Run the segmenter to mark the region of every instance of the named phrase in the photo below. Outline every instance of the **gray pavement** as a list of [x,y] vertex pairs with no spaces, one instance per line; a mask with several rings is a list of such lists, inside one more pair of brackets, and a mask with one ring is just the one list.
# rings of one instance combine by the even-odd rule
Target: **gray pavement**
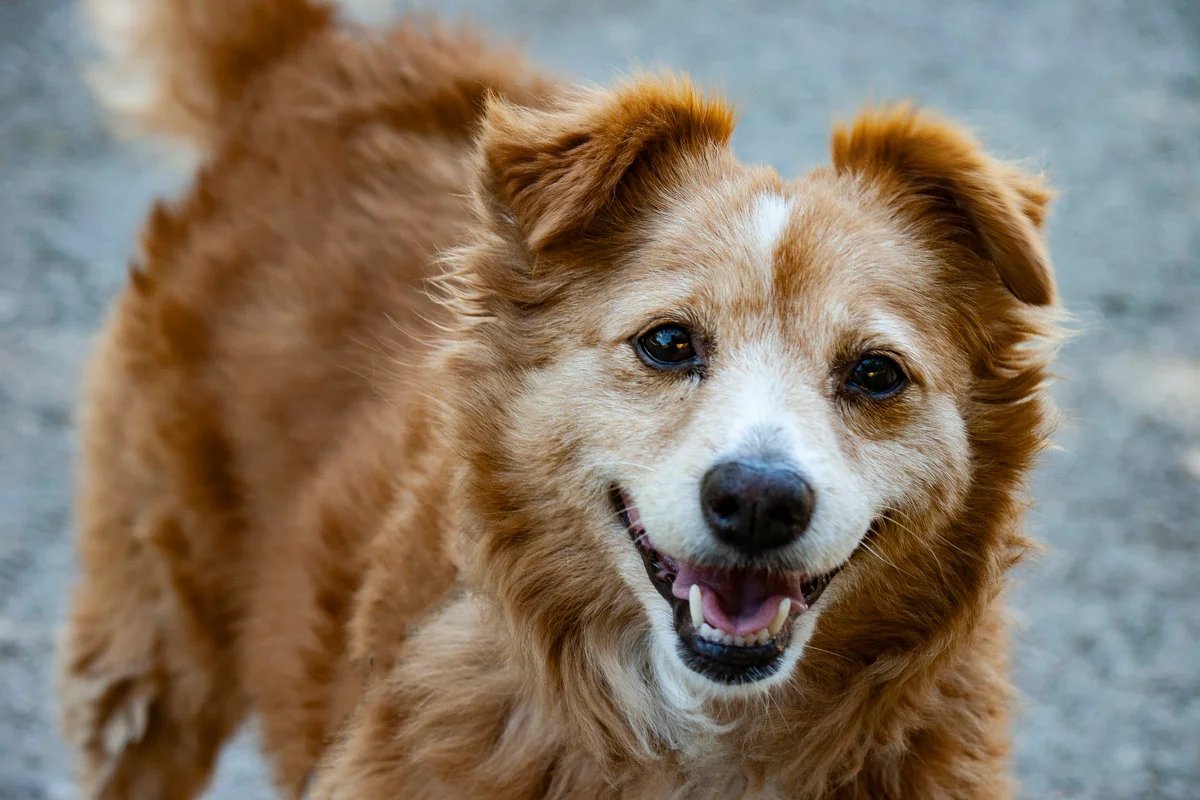
[[[589,80],[604,81],[634,65],[679,67],[724,90],[744,110],[735,146],[745,159],[770,162],[789,175],[825,160],[829,120],[849,115],[861,100],[912,96],[974,124],[997,152],[1044,166],[1062,192],[1049,233],[1066,301],[1077,316],[1078,335],[1063,351],[1056,390],[1065,414],[1059,443],[1038,475],[1032,526],[1049,551],[1023,570],[1015,599],[1018,616],[1016,676],[1024,695],[1018,715],[1017,766],[1028,798],[1194,798],[1200,795],[1200,229],[1200,5],[1190,2],[943,2],[603,0],[543,3],[450,0],[420,5],[454,15],[466,11],[490,28],[520,38],[543,62]],[[152,196],[176,191],[182,179],[144,149],[114,142],[106,133],[78,74],[85,49],[74,7],[64,0],[0,0],[0,799],[71,797],[66,758],[53,726],[50,660],[72,566],[69,526],[76,378],[93,330],[120,283],[137,226]],[[249,732],[226,754],[211,797],[269,796]]]

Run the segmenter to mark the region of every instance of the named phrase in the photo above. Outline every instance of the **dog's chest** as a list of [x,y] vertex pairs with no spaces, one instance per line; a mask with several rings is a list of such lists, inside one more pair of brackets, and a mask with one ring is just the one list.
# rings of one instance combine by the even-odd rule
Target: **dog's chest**
[[639,800],[662,800],[667,797],[673,800],[784,800],[787,796],[782,787],[773,782],[765,784],[754,782],[737,770],[736,764],[722,758],[714,758],[702,764],[694,764],[684,774],[670,777],[660,772],[648,776],[635,787],[628,787],[620,793],[623,798],[635,798]]

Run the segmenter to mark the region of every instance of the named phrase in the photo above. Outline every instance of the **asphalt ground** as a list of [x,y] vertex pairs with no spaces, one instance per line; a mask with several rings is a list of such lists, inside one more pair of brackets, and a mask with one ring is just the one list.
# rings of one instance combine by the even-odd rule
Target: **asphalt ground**
[[[1062,351],[1056,394],[1064,411],[1059,443],[1037,475],[1032,530],[1048,547],[1045,555],[1022,569],[1014,599],[1017,612],[1015,675],[1023,694],[1017,717],[1017,769],[1029,798],[1194,798],[1200,795],[1200,271],[1200,5],[1193,2],[821,2],[669,0],[517,3],[476,1],[419,4],[452,17],[468,13],[490,29],[523,41],[537,58],[567,74],[602,83],[637,66],[680,68],[730,96],[742,110],[734,147],[746,160],[770,162],[788,176],[826,160],[829,123],[865,101],[910,97],[971,123],[996,152],[1045,169],[1061,192],[1050,229],[1052,252],[1077,335]],[[153,196],[176,192],[184,179],[149,150],[111,138],[80,77],[85,35],[74,6],[65,0],[3,0],[0,4],[0,799],[72,797],[67,754],[55,735],[50,661],[72,571],[70,506],[77,378],[93,332],[120,284],[137,227]],[[250,729],[224,757],[211,797],[240,798],[269,795]]]

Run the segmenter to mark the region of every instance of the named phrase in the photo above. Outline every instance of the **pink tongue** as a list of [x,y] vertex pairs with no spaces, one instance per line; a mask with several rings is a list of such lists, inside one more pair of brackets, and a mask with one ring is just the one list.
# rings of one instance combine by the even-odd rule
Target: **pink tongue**
[[672,590],[675,597],[687,600],[691,585],[699,584],[702,590],[704,619],[712,626],[734,635],[752,634],[768,626],[773,619],[782,600],[791,596],[794,610],[804,610],[801,588],[803,576],[798,573],[782,574],[756,570],[722,570],[694,566],[681,562],[675,562],[678,569]]

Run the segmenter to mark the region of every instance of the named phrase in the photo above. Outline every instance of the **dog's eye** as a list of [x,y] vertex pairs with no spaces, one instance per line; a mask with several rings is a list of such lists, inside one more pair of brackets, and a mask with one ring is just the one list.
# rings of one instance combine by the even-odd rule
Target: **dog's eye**
[[669,323],[658,326],[636,338],[636,349],[642,360],[650,366],[659,369],[672,369],[694,365],[698,358],[698,353],[691,332],[679,324]]
[[896,362],[887,356],[876,354],[869,354],[860,358],[850,372],[847,383],[853,389],[873,397],[880,398],[888,397],[899,391],[905,384],[907,379],[903,371]]

